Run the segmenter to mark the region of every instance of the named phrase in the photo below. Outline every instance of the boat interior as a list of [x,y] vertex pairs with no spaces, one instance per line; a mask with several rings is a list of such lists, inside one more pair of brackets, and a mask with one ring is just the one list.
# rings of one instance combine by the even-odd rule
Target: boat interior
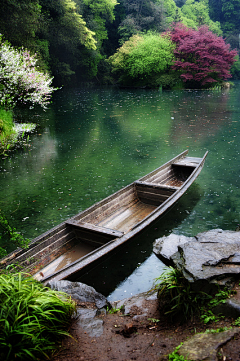
[[66,223],[73,228],[77,238],[92,243],[96,243],[103,244],[123,235],[135,228],[138,223],[142,221],[154,211],[158,207],[166,201],[178,190],[180,189],[196,167],[201,159],[193,158],[184,158],[184,162],[179,160],[177,163],[170,164],[165,167],[155,171],[144,177],[92,207],[85,213],[83,212]]
[[85,256],[90,254],[102,246],[123,236],[134,228],[162,204],[181,188],[197,166],[202,158],[192,158],[186,157],[174,163],[169,163],[142,178],[96,204],[41,236],[34,241],[34,245],[24,255],[20,255],[16,260],[28,267],[29,273],[34,274],[34,277],[40,280],[44,277],[52,274]]

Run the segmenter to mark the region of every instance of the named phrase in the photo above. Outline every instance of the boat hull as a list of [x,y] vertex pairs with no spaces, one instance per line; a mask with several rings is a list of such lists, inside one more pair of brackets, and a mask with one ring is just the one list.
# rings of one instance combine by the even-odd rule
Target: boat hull
[[27,272],[33,274],[35,278],[45,283],[51,280],[73,279],[75,274],[82,272],[108,255],[144,229],[169,209],[186,191],[194,181],[202,170],[207,154],[201,158],[187,157],[187,150],[157,169],[87,209],[33,240],[26,251],[18,249],[6,257],[1,261],[2,265],[17,263]]

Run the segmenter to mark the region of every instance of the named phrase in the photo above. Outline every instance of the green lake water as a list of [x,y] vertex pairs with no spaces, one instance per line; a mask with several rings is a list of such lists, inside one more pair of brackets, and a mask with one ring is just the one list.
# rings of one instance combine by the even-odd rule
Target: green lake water
[[[155,239],[173,232],[190,236],[215,228],[234,230],[240,222],[240,199],[239,195],[240,171],[240,83],[236,83],[234,89],[218,91],[169,91],[163,92],[148,90],[125,90],[110,88],[66,89],[60,90],[54,95],[52,104],[46,112],[40,109],[19,111],[18,116],[22,122],[36,122],[40,125],[35,133],[30,136],[29,146],[15,151],[11,155],[0,160],[0,208],[8,217],[11,223],[30,240],[35,237],[156,168],[186,149],[189,149],[189,155],[199,157],[209,150],[204,168],[198,178],[188,191],[172,209],[155,223],[114,255],[79,280],[91,285],[104,294],[111,300],[123,298],[151,288],[154,278],[160,275],[164,266],[152,252],[152,244]],[[10,251],[11,245],[1,244]]]

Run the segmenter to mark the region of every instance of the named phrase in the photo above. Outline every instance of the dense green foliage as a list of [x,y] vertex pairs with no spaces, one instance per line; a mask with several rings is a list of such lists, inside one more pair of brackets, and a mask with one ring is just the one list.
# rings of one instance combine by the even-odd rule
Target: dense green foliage
[[218,35],[221,35],[222,33],[220,22],[214,21],[210,18],[209,11],[209,6],[208,1],[202,0],[198,1],[192,0],[186,0],[182,7],[178,7],[173,0],[164,0],[165,7],[167,11],[167,20],[169,24],[181,22],[188,27],[196,29],[200,26],[207,25],[209,29]]
[[224,42],[223,38],[218,36],[209,30],[207,26],[202,26],[197,29],[188,28],[181,23],[178,23],[169,31],[160,35],[150,33],[132,36],[114,55],[109,58],[113,70],[116,74],[118,81],[123,85],[160,87],[174,87],[176,83],[184,82],[188,88],[194,88],[211,87],[231,77],[230,72],[230,67],[234,63],[237,52],[233,50],[230,50],[230,46]]
[[[160,33],[166,30],[173,23],[181,22],[188,27],[196,29],[200,26],[207,25],[213,33],[226,37],[231,46],[239,48],[239,33],[240,27],[239,14],[240,0],[227,1],[223,0],[121,0],[65,0],[2,0],[0,19],[0,33],[14,46],[27,48],[33,53],[38,52],[40,59],[39,64],[41,68],[49,70],[54,77],[55,84],[60,85],[75,84],[80,81],[102,81],[108,77],[109,63],[105,62],[106,57],[113,55],[120,46],[134,35],[139,35],[143,32],[153,31]],[[239,71],[234,71],[236,77]]]
[[124,41],[128,40],[131,36],[140,32],[152,30],[153,31],[161,32],[166,28],[165,15],[164,0],[141,0],[143,1],[135,0],[121,0],[120,4],[122,5],[124,15],[122,20],[119,26],[119,33],[121,38],[120,42],[122,45]]
[[53,352],[60,337],[68,334],[65,330],[69,324],[71,317],[75,311],[75,305],[66,294],[51,290],[32,278],[20,273],[13,274],[0,275],[0,356],[1,360],[34,360],[45,357]]
[[214,307],[222,303],[225,303],[227,298],[231,297],[231,290],[227,288],[223,289],[218,289],[218,291],[210,295],[196,289],[192,287],[192,285],[184,276],[181,270],[169,267],[160,277],[156,279],[156,288],[158,291],[158,297],[161,308],[166,316],[172,319],[176,319],[186,321],[196,315],[200,316],[204,323],[207,323],[213,321],[218,322],[221,316],[214,314],[213,311]]
[[127,41],[123,45],[109,60],[111,62],[113,69],[119,76],[119,80],[123,85],[134,84],[137,86],[142,85],[148,85],[157,86],[161,85],[161,75],[168,70],[173,63],[173,50],[174,46],[167,36],[161,36],[157,34],[148,33],[144,35],[134,35]]

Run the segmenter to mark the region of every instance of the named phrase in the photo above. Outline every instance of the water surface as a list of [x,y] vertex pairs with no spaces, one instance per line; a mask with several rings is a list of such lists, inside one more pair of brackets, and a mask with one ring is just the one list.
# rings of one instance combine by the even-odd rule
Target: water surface
[[[162,272],[163,265],[152,252],[152,243],[154,239],[172,232],[189,236],[214,228],[234,230],[240,221],[239,173],[240,113],[240,83],[236,83],[236,87],[229,90],[215,91],[171,91],[161,92],[149,90],[123,90],[110,88],[92,89],[64,89],[57,92],[49,109],[45,113],[39,109],[19,111],[18,116],[23,122],[30,121],[39,123],[37,131],[30,139],[29,146],[22,150],[18,150],[0,161],[0,208],[8,217],[14,226],[28,238],[33,238],[156,168],[184,150],[189,149],[189,156],[201,157],[207,149],[209,153],[204,168],[197,180],[183,197],[166,215],[93,271],[79,280],[92,285],[111,299],[121,298],[149,288],[154,278]],[[5,245],[2,241],[2,245],[12,251],[11,245]]]

